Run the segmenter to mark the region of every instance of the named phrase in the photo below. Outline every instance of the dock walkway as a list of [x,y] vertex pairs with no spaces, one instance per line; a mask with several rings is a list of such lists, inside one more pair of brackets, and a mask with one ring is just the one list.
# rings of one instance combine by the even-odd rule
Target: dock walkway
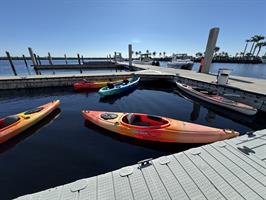
[[[198,73],[194,71],[190,70],[184,70],[167,67],[162,67],[147,65],[134,64],[134,66],[142,70],[149,70],[150,72],[155,71],[159,71],[165,73],[171,74],[176,76],[179,78],[185,78],[193,80],[201,81],[207,83],[215,83],[217,79],[215,75],[202,73]],[[236,88],[243,89],[246,91],[259,94],[266,95],[266,80],[264,79],[251,78],[247,77],[235,76],[230,75],[228,86]]]
[[[210,91],[217,91],[221,94],[228,94],[237,101],[247,104],[265,112],[266,112],[266,79],[259,79],[236,76],[230,76],[229,81],[227,85],[216,85],[216,76],[211,74],[196,73],[195,71],[191,71],[157,66],[134,64],[132,68],[139,71],[131,72],[117,72],[95,73],[91,73],[56,75],[35,75],[22,77],[18,76],[0,77],[0,90],[27,88],[45,87],[66,86],[70,86],[74,83],[80,81],[85,78],[91,80],[123,78],[127,78],[133,74],[140,76],[142,80],[151,80],[153,81],[158,80],[179,81],[179,82],[203,88]],[[119,66],[123,65],[129,68],[128,63],[118,62]]]
[[[262,111],[266,112],[266,79],[259,79],[246,77],[234,76],[230,75],[229,80],[227,85],[217,85],[216,82],[217,78],[216,75],[210,74],[198,73],[194,71],[190,70],[185,70],[166,67],[162,67],[147,65],[134,64],[133,68],[140,70],[142,70],[142,73],[154,73],[156,72],[161,75],[166,74],[174,76],[176,81],[187,84],[203,88],[210,91],[217,91],[221,94],[228,94],[234,96],[240,96],[233,100],[235,100],[252,106]],[[128,65],[126,62],[124,65]]]
[[115,171],[89,178],[79,180],[75,182],[49,189],[36,193],[27,195],[17,198],[17,200],[64,200],[119,199],[123,200],[130,199],[193,199],[197,200],[202,199],[244,199],[249,200],[266,199],[266,129],[256,132],[252,134],[210,144],[171,155],[165,156],[138,164],[122,168]]

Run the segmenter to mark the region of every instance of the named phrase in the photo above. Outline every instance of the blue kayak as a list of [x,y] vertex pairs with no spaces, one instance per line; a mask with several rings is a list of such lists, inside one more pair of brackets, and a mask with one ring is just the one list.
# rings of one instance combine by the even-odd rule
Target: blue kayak
[[98,92],[102,98],[103,97],[119,94],[127,91],[136,87],[138,84],[140,80],[140,77],[134,77],[122,81],[122,82],[114,84],[108,83],[107,86],[104,87],[99,90]]

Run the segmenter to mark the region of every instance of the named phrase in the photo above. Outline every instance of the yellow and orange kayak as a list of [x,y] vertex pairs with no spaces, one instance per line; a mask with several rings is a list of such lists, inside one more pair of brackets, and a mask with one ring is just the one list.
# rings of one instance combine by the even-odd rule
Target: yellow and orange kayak
[[14,115],[13,115],[0,119],[0,143],[2,143],[14,137],[35,124],[41,120],[48,115],[57,108],[58,108],[60,104],[60,100],[55,100],[57,101],[50,102],[46,104],[30,110]]
[[219,129],[196,124],[181,121],[169,118],[144,114],[134,113],[105,112],[98,111],[82,111],[82,113],[84,118],[101,127],[120,134],[123,135],[139,139],[153,141],[161,142],[178,143],[209,143],[221,140],[232,138],[237,136],[240,134],[238,132],[231,130]]

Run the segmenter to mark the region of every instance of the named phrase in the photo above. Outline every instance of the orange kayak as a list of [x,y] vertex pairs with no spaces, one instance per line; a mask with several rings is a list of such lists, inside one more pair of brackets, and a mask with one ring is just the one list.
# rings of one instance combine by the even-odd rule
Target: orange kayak
[[74,83],[74,89],[76,90],[93,89],[97,89],[107,86],[108,83],[113,84],[118,83],[116,82],[121,82],[120,78],[119,80],[112,80],[114,81],[108,80],[92,81],[90,81],[84,80],[80,82]]
[[57,108],[58,108],[60,104],[60,100],[55,100],[57,101],[50,102],[46,104],[30,110],[14,115],[13,115],[0,119],[0,143],[2,143],[14,137],[35,124],[41,120],[48,115]]
[[144,114],[134,113],[105,112],[98,111],[82,111],[82,113],[84,118],[101,127],[117,133],[123,135],[139,139],[153,141],[161,142],[178,143],[209,143],[221,140],[232,138],[237,136],[240,134],[238,132],[231,130],[219,129],[196,124],[181,121],[169,118]]

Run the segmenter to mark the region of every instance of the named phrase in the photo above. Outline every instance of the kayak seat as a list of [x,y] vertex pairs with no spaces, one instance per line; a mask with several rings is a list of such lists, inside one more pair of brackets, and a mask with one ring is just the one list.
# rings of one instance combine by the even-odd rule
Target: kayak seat
[[18,121],[19,120],[21,119],[16,115],[11,115],[13,116],[9,116],[3,119],[0,119],[0,129],[4,128]]
[[114,88],[114,84],[110,83],[107,83],[107,87],[110,89]]
[[124,81],[123,79],[123,82],[126,86],[129,82],[129,80],[125,79]]
[[123,121],[124,122],[131,125],[140,126],[150,126],[150,124],[151,123],[147,122],[141,120],[141,116],[132,114],[129,114],[122,119]]
[[150,123],[146,122],[142,122],[141,121],[137,122],[133,122],[132,125],[141,126],[150,126]]

